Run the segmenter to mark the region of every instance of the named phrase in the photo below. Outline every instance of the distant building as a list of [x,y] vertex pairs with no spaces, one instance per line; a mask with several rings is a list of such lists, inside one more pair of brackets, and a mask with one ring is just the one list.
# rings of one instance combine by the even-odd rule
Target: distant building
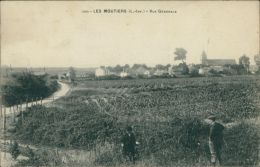
[[154,73],[154,75],[161,76],[168,73],[168,71],[164,70],[159,70],[157,69]]
[[213,69],[215,71],[221,74],[221,73],[223,74],[228,73],[232,75],[237,75],[237,70],[230,68],[219,66],[209,66],[211,67],[206,67],[199,69],[199,74],[204,75],[211,75],[211,73],[209,71]]
[[188,68],[189,68],[189,72],[190,74],[192,70],[197,69],[198,71],[198,68],[197,67],[193,65],[189,65]]
[[136,71],[134,69],[128,68],[126,69],[125,69],[120,73],[120,77],[124,77],[128,76],[135,77],[136,75]]
[[145,73],[148,69],[142,66],[141,66],[135,70],[137,74],[144,75],[145,75]]
[[230,65],[236,64],[236,63],[235,59],[207,59],[207,56],[204,50],[203,51],[203,52],[201,56],[201,64],[213,66],[222,66],[226,64],[232,64]]
[[210,67],[203,67],[205,68],[200,68],[199,70],[199,74],[203,75],[207,74],[211,74],[209,71],[213,68]]
[[173,76],[174,75],[182,75],[183,71],[183,68],[175,66],[173,66],[173,65],[169,67],[168,70],[169,75]]
[[106,68],[101,67],[95,70],[95,75],[98,76],[105,76],[110,75],[110,70]]
[[42,72],[36,71],[38,72],[33,72],[33,74],[38,76],[42,75],[46,75],[48,73],[44,72]]
[[153,70],[147,70],[144,72],[144,76],[145,75],[149,77],[155,74],[155,71]]

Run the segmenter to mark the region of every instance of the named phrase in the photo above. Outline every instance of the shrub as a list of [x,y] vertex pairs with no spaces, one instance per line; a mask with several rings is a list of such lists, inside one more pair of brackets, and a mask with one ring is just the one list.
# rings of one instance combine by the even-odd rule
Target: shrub
[[200,77],[201,75],[199,73],[198,69],[192,69],[190,75],[192,77]]
[[12,158],[16,159],[20,154],[21,152],[18,147],[18,143],[15,141],[11,146],[9,149],[10,155],[11,153]]

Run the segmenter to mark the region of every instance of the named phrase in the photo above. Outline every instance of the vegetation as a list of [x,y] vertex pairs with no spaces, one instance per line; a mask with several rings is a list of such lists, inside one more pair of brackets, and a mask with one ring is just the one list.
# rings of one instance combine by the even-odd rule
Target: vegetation
[[29,73],[21,73],[13,74],[10,79],[3,84],[1,85],[2,95],[2,104],[6,106],[11,106],[22,100],[23,102],[27,100],[25,99],[31,100],[31,98],[36,98],[37,96],[39,100],[40,97],[44,98],[49,96],[53,93],[58,90],[58,85],[57,81],[53,80],[51,80],[46,76],[45,75],[37,76],[33,74],[28,72]]
[[[249,121],[242,121],[258,117],[259,95],[259,78],[243,76],[243,77],[209,78],[158,79],[151,80],[147,79],[123,81],[88,81],[82,82],[67,96],[61,98],[54,103],[55,107],[34,106],[24,113],[24,123],[21,127],[21,116],[17,122],[15,135],[17,139],[36,144],[72,148],[79,148],[87,150],[101,150],[95,156],[93,162],[89,164],[82,162],[75,166],[123,166],[128,164],[122,157],[119,140],[127,124],[131,125],[138,141],[142,143],[137,147],[137,166],[205,166],[209,165],[209,155],[208,140],[209,126],[204,120],[208,115],[215,114],[224,123],[237,122],[224,130],[225,144],[223,150],[224,165],[233,166],[250,166],[257,165],[259,161],[258,155],[259,151],[259,133],[257,125],[253,124]],[[123,91],[128,88],[127,92],[118,94],[119,90]],[[102,147],[107,144],[111,147]]]
[[239,58],[239,65],[243,65],[245,67],[247,74],[249,72],[250,60],[249,56],[248,58],[245,54]]
[[10,155],[11,153],[12,158],[16,159],[20,154],[21,152],[18,147],[18,143],[15,141],[11,146],[9,149]]
[[173,59],[176,60],[182,60],[183,63],[183,60],[186,60],[186,55],[187,51],[183,48],[176,48],[174,54],[177,56]]
[[69,82],[70,82],[74,83],[76,76],[76,71],[73,67],[69,67]]

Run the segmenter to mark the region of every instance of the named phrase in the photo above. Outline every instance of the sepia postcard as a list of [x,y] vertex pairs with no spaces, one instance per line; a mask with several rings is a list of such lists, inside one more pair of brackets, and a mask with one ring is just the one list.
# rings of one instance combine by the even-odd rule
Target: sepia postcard
[[259,47],[259,1],[54,1],[1,1],[1,162],[2,167],[35,166],[259,166],[259,146],[260,142],[259,125],[260,58]]

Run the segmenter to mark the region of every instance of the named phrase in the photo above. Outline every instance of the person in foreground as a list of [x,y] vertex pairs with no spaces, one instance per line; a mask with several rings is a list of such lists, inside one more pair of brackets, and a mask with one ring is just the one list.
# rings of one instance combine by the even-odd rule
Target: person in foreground
[[214,167],[216,164],[216,159],[218,159],[220,167],[222,165],[221,152],[222,146],[224,142],[223,138],[223,134],[224,126],[221,124],[217,122],[214,121],[216,121],[216,117],[214,116],[209,116],[208,119],[211,120],[210,130],[209,141],[209,145],[211,156],[211,161]]
[[135,161],[135,146],[137,143],[135,137],[135,136],[132,132],[132,127],[128,126],[126,129],[126,133],[122,136],[121,143],[122,143],[121,145],[123,148],[123,154],[124,156],[128,156],[130,161],[132,161],[134,165]]

